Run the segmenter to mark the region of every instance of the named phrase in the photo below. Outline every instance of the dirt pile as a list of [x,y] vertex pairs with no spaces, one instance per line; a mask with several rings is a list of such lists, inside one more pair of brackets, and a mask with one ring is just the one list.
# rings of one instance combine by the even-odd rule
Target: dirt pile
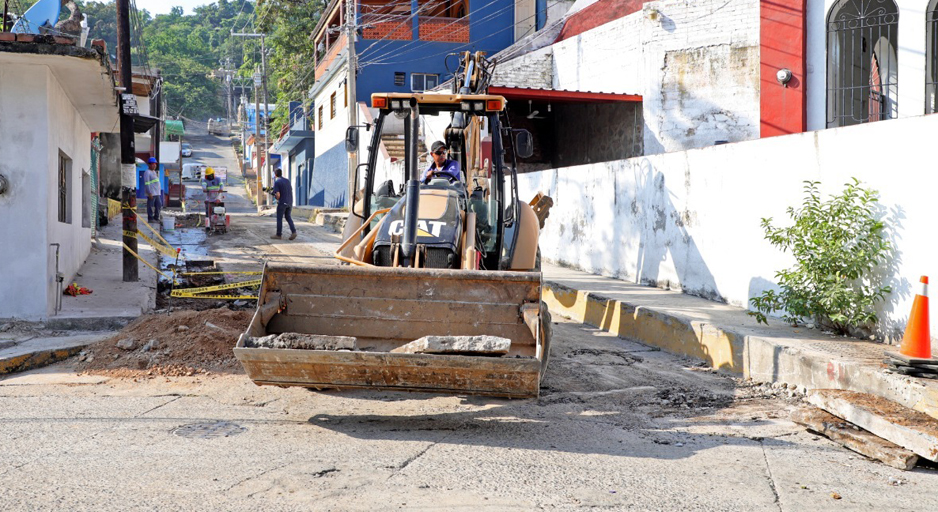
[[89,347],[79,355],[79,371],[121,377],[174,376],[186,376],[209,373],[243,373],[243,369],[234,356],[232,350],[241,334],[246,330],[252,315],[252,311],[219,308],[205,311],[180,310],[146,315],[139,318],[112,337]]

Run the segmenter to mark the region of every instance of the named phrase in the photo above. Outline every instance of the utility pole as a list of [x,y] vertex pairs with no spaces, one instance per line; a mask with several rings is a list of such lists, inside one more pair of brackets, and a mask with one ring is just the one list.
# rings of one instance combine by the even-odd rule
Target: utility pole
[[261,80],[259,76],[259,72],[255,72],[254,81],[255,109],[255,148],[254,155],[257,163],[255,167],[257,192],[256,193],[256,205],[259,213],[262,209],[262,177],[260,166],[260,153],[258,149],[260,146],[260,131],[259,98],[259,89]]
[[[270,148],[272,144],[270,130],[268,106],[269,105],[267,81],[265,35],[261,34],[261,68],[263,88],[264,108],[264,151],[266,176],[268,185],[272,187],[273,181],[272,159],[270,156]],[[269,194],[263,194],[265,207],[270,205]]]
[[[346,0],[346,27],[348,57],[347,68],[347,89],[349,108],[348,126],[356,126],[358,122],[358,108],[356,87],[357,61],[355,42],[357,32],[356,28],[356,12],[357,8],[356,0]],[[353,212],[355,193],[358,187],[355,179],[358,162],[358,148],[349,153],[348,164],[348,202],[349,211]]]
[[9,2],[8,0],[4,0],[3,14],[2,25],[2,32],[7,32],[7,20],[9,9]]
[[130,41],[129,0],[116,0],[117,24],[117,42],[119,73],[121,92],[120,128],[121,150],[121,168],[123,236],[123,282],[134,282],[138,280],[138,263],[134,253],[138,252],[137,237],[136,194],[137,175],[135,162],[134,121],[130,114],[135,113],[136,102],[133,94]]
[[[267,90],[266,49],[265,41],[266,33],[236,33],[232,32],[231,35],[236,37],[261,38],[261,84],[263,88],[264,100],[264,117],[266,122],[268,113],[267,108],[268,103]],[[264,146],[265,164],[264,169],[267,173],[268,179],[273,176],[271,160],[269,156],[269,139],[270,135],[265,127],[265,139]],[[257,201],[258,210],[260,210],[262,205],[260,193],[261,168],[257,168],[258,182],[259,183]],[[255,100],[256,108],[255,114],[256,120],[256,125],[260,125],[260,111]],[[255,139],[258,144],[260,141],[258,133],[259,128],[255,134]],[[268,204],[268,199],[265,194],[263,198],[264,204]],[[255,86],[257,86],[257,79],[255,79]]]

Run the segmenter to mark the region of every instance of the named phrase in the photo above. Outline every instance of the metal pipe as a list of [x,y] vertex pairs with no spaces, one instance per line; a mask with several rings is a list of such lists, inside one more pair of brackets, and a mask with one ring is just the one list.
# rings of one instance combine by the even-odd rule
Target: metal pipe
[[50,246],[55,246],[56,250],[55,255],[55,268],[56,290],[56,297],[55,301],[54,312],[57,313],[61,310],[61,298],[63,293],[62,286],[64,279],[64,275],[60,273],[59,269],[60,243],[50,243]]
[[408,150],[405,155],[406,171],[408,177],[405,200],[404,227],[402,247],[403,266],[408,267],[412,265],[416,251],[417,225],[418,221],[420,185],[417,167],[417,143],[419,136],[419,109],[416,100],[412,100],[410,114],[405,125],[405,146]]

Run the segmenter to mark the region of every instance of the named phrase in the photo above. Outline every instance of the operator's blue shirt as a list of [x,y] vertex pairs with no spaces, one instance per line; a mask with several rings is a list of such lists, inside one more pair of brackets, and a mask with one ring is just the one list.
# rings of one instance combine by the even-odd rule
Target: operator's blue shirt
[[280,193],[278,205],[283,206],[292,206],[293,199],[291,186],[289,180],[282,177],[277,177],[272,188],[276,198],[276,193]]
[[442,174],[457,181],[462,181],[459,162],[451,159],[446,159],[440,168],[436,169],[436,163],[432,161],[430,167],[425,171],[422,182],[427,183],[431,178],[431,173]]

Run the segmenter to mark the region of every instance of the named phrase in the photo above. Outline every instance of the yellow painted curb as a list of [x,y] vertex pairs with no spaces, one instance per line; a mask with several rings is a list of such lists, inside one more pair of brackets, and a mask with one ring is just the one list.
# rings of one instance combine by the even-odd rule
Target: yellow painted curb
[[685,321],[647,308],[639,307],[583,291],[571,289],[548,281],[544,286],[542,298],[551,311],[579,322],[599,328],[623,338],[630,338],[675,354],[706,360],[713,368],[737,374],[744,374],[745,340],[739,336],[702,322]]
[[85,346],[68,347],[70,348],[48,350],[31,353],[0,360],[0,375],[26,371],[48,365],[68,358],[80,352]]

